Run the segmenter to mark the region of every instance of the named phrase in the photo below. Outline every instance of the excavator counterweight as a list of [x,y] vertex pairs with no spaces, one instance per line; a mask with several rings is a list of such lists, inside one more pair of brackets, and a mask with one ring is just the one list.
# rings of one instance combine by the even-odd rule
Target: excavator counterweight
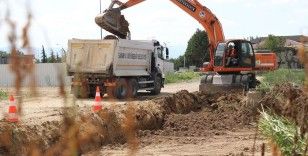
[[103,14],[99,14],[95,19],[96,24],[100,26],[103,29],[119,37],[119,38],[126,39],[129,34],[129,24],[127,20],[125,19],[124,15],[121,15],[121,10],[118,8],[113,8],[106,10]]

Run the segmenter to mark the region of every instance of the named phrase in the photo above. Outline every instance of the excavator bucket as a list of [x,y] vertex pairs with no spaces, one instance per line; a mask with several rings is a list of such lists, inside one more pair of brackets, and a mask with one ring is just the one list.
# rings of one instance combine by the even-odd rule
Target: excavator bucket
[[120,38],[124,39],[128,36],[129,32],[129,24],[126,20],[123,14],[122,16],[119,8],[112,8],[112,9],[105,10],[103,14],[99,14],[95,19],[96,24],[100,26],[103,29],[119,37]]

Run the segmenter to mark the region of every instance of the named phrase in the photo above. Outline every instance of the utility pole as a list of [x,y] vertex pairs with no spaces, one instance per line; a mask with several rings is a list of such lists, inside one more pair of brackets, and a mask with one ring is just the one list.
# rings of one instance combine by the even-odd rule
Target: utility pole
[[[99,0],[100,4],[100,15],[102,12],[102,7],[101,4],[102,6],[101,0]],[[100,30],[100,37],[102,41],[102,27]]]
[[184,68],[186,68],[186,58],[184,54]]

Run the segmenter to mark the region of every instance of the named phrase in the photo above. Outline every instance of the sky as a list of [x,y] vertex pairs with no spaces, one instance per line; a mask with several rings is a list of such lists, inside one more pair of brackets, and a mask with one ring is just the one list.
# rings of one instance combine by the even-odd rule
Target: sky
[[[8,47],[7,35],[10,30],[5,19],[9,10],[10,16],[16,23],[17,27],[17,34],[20,39],[22,26],[25,25],[27,8],[30,8],[33,18],[30,30],[30,40],[32,47],[39,48],[43,45],[48,48],[66,48],[68,39],[76,38],[85,39],[100,39],[100,28],[95,24],[94,19],[99,12],[99,0],[0,0],[0,48]],[[199,0],[199,2],[210,9],[218,18],[221,22],[223,27],[226,39],[237,38],[246,38],[252,36],[267,36],[268,34],[279,35],[297,35],[308,34],[308,0]],[[122,12],[126,17],[130,24],[132,39],[137,40],[148,40],[155,39],[160,41],[166,43],[170,50],[170,57],[175,58],[184,53],[189,39],[197,28],[203,30],[202,26],[191,17],[171,2],[167,0],[146,0],[145,2],[127,9]],[[102,0],[102,5],[103,11],[110,4],[110,0]],[[110,34],[103,31],[103,36]]]

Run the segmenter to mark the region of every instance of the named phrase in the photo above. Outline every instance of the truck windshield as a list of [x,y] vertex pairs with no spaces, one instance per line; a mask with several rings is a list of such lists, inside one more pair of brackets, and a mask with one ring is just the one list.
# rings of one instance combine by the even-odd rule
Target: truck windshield
[[159,47],[158,49],[157,47],[157,53],[159,58],[164,60],[165,59],[164,52],[164,48],[163,47]]

